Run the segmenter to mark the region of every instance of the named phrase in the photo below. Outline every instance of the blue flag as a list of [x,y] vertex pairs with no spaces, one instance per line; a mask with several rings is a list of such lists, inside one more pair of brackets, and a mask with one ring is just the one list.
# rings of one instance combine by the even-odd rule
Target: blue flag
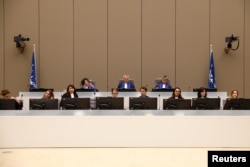
[[37,88],[37,84],[36,69],[36,65],[35,52],[35,48],[32,55],[31,69],[30,78],[30,89],[36,89]]
[[210,58],[209,69],[208,84],[208,88],[216,88],[216,84],[215,73],[214,61],[213,56],[213,52],[211,49],[210,54]]

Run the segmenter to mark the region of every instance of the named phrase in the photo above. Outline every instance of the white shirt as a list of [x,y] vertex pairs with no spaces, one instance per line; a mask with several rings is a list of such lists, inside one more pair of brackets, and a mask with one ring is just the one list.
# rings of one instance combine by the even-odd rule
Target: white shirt
[[124,83],[124,88],[127,89],[128,88],[128,84],[126,83]]

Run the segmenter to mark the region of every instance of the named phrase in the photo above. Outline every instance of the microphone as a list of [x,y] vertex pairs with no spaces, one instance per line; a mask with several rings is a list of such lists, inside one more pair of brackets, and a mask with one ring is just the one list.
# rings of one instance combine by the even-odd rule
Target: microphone
[[158,108],[160,111],[160,93],[158,96]]

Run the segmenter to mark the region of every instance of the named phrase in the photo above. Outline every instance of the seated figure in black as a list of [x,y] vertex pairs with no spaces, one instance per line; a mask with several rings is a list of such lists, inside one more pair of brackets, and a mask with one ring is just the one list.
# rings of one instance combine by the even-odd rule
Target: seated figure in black
[[3,96],[3,99],[14,99],[15,101],[15,109],[20,110],[22,109],[23,105],[23,101],[15,97],[11,96],[11,94],[9,90],[5,89],[1,91],[1,95]]

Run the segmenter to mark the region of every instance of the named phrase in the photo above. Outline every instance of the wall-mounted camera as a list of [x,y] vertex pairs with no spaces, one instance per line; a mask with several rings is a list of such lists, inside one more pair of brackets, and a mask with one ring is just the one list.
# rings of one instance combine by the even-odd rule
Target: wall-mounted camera
[[16,42],[16,47],[21,51],[19,52],[23,53],[25,46],[26,48],[26,43],[23,41],[28,41],[31,39],[23,37],[22,37],[20,33],[18,36],[14,36],[14,42]]
[[[225,53],[228,54],[229,52],[229,50],[237,50],[239,47],[239,38],[240,37],[234,36],[233,35],[229,37],[225,37],[225,42],[227,43],[227,47],[225,49]],[[236,41],[238,42],[237,45],[237,47],[233,48],[232,47],[232,42],[233,42]]]

